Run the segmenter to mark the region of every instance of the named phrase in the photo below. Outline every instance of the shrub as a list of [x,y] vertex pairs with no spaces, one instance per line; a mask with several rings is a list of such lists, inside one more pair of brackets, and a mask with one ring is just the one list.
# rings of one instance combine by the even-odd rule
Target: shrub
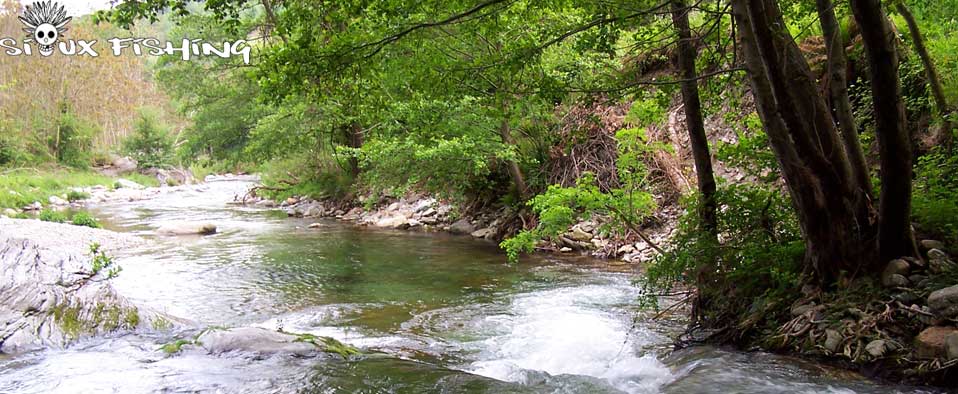
[[93,137],[98,134],[98,130],[92,125],[75,116],[70,110],[63,109],[53,132],[50,136],[48,142],[58,162],[71,167],[80,168],[86,168],[90,166]]
[[86,212],[81,212],[75,213],[72,219],[72,224],[80,226],[84,226],[94,228],[99,228],[103,227],[100,224],[93,216]]
[[68,201],[72,202],[77,201],[88,199],[90,196],[89,194],[84,192],[73,190],[69,191],[66,196]]
[[918,159],[915,171],[916,175],[913,196],[913,216],[921,232],[940,239],[951,245],[958,244],[958,187],[958,156],[940,149],[936,149]]
[[67,219],[65,215],[59,212],[49,209],[45,209],[40,212],[38,217],[40,221],[44,221],[58,223],[64,223]]
[[136,160],[142,168],[162,168],[169,167],[172,162],[173,152],[173,145],[168,126],[162,123],[157,112],[149,109],[141,109],[140,116],[134,125],[134,131],[123,143],[124,151]]

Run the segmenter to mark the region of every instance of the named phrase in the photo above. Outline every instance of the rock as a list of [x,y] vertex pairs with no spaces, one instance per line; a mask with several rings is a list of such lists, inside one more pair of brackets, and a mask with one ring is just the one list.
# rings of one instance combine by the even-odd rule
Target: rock
[[817,305],[813,302],[814,303],[793,305],[791,308],[790,313],[794,316],[798,316],[803,315],[810,311],[825,308],[822,306]]
[[69,202],[66,200],[57,196],[51,196],[47,199],[51,205],[60,206],[69,205]]
[[294,197],[289,197],[283,202],[287,205],[294,205],[299,202],[299,199],[298,199]]
[[945,246],[943,242],[936,240],[927,239],[920,241],[920,246],[922,250],[927,251],[934,249],[944,250]]
[[400,204],[399,202],[395,202],[391,204],[386,208],[386,211],[396,211],[400,208]]
[[948,360],[958,359],[958,333],[953,333],[948,335],[945,339],[946,355]]
[[130,180],[124,178],[120,178],[115,181],[115,185],[119,188],[124,188],[138,190],[144,189],[144,186],[140,184]]
[[413,228],[421,226],[422,224],[419,220],[413,219],[409,219],[407,223],[408,224],[408,228]]
[[568,253],[573,251],[573,249],[569,247],[563,247],[559,249],[559,252],[564,253]]
[[571,231],[566,235],[570,238],[576,241],[585,242],[589,242],[593,237],[593,235],[583,230],[577,226],[574,226]]
[[156,231],[156,233],[166,235],[206,235],[215,234],[217,231],[217,226],[209,223],[178,223],[176,224],[170,224],[159,227]]
[[135,171],[138,166],[138,162],[135,160],[127,156],[122,157],[114,157],[111,163],[111,166],[116,173],[117,174],[123,174]]
[[11,208],[7,208],[3,210],[3,215],[8,217],[11,218],[16,216],[20,213],[18,211]]
[[908,280],[905,276],[898,274],[893,274],[889,276],[883,276],[882,280],[882,284],[887,287],[904,287],[908,286],[910,282]]
[[421,212],[419,212],[419,216],[422,217],[429,217],[437,215],[437,211],[431,207]]
[[298,336],[257,327],[242,327],[224,330],[212,329],[208,330],[198,337],[196,341],[211,354],[220,354],[235,351],[242,351],[263,354],[274,354],[279,353],[300,355],[304,356],[318,353],[318,348],[311,343],[303,341],[297,341]]
[[466,234],[470,234],[476,230],[474,225],[473,225],[466,219],[461,219],[449,226],[449,232],[455,234],[465,235]]
[[908,276],[908,279],[911,283],[920,284],[925,280],[928,279],[928,276],[919,274],[913,274]]
[[952,327],[935,326],[929,327],[922,331],[915,339],[916,347],[915,351],[917,356],[924,359],[943,358],[948,356],[948,350],[945,339],[958,334],[958,328]]
[[631,245],[627,244],[628,245],[624,245],[617,249],[616,254],[619,255],[623,255],[631,253],[635,251],[635,247]]
[[434,216],[429,216],[427,217],[422,217],[420,220],[421,223],[429,225],[434,225],[438,223],[438,219]]
[[485,227],[487,228],[480,229],[473,232],[471,234],[473,237],[478,238],[487,239],[493,237],[496,233],[496,229],[492,227]]
[[927,252],[929,270],[933,273],[940,273],[953,270],[956,268],[955,263],[951,261],[946,253],[939,249],[932,249]]
[[373,226],[388,228],[404,228],[408,227],[408,218],[403,214],[394,214],[385,216],[378,219],[373,222]]
[[318,222],[315,222],[310,224],[306,227],[311,228],[319,228],[323,226],[323,224]]
[[[894,259],[887,263],[882,273],[882,284],[887,287],[903,286],[907,284],[907,277],[910,267],[910,265],[905,261],[901,259]],[[904,284],[902,284],[902,279],[904,279]]]
[[910,305],[914,303],[920,299],[918,295],[911,291],[903,291],[893,295],[892,298],[900,302],[904,305]]
[[324,211],[323,207],[317,204],[312,204],[308,206],[303,210],[303,217],[315,217],[322,216]]
[[595,222],[591,221],[586,221],[579,223],[577,226],[583,231],[590,233],[594,232],[596,226]]
[[883,356],[888,348],[885,340],[878,339],[870,342],[866,345],[865,349],[872,357],[877,358]]
[[38,201],[36,201],[24,207],[23,208],[24,211],[37,211],[42,209],[42,204]]
[[146,243],[143,239],[127,234],[122,234],[104,230],[49,222],[0,219],[0,353],[13,353],[46,346],[61,347],[90,336],[156,326],[154,322],[163,321],[169,326],[178,320],[136,305],[116,292],[108,280],[102,274],[89,281],[88,274],[90,267],[89,245],[94,242],[100,243],[108,254],[114,254],[116,250],[134,247]]
[[824,347],[830,352],[837,353],[844,339],[841,334],[837,331],[832,329],[826,329],[826,338],[824,343]]
[[932,292],[928,297],[927,304],[935,314],[945,318],[951,318],[958,317],[958,284]]

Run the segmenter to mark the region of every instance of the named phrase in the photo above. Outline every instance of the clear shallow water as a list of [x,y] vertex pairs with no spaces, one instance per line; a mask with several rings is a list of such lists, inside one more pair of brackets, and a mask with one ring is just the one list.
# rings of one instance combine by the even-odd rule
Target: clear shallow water
[[[913,388],[880,386],[850,375],[790,359],[761,353],[740,353],[700,347],[669,354],[670,338],[682,329],[681,322],[652,321],[636,305],[635,274],[616,272],[600,261],[533,257],[516,265],[507,265],[494,245],[464,237],[366,229],[325,220],[319,229],[307,229],[308,221],[285,218],[285,214],[225,204],[250,185],[242,182],[214,182],[197,190],[165,194],[154,200],[104,205],[94,211],[112,229],[156,238],[156,245],[123,252],[119,260],[124,269],[114,283],[117,289],[136,303],[196,322],[196,326],[257,326],[326,335],[382,354],[352,361],[241,354],[210,356],[193,350],[171,357],[155,350],[174,335],[149,331],[87,340],[67,348],[0,357],[0,392],[49,393],[100,392],[349,393],[357,392],[540,393],[863,393],[914,392]],[[152,229],[177,222],[215,222],[220,233],[205,237],[158,237]]]

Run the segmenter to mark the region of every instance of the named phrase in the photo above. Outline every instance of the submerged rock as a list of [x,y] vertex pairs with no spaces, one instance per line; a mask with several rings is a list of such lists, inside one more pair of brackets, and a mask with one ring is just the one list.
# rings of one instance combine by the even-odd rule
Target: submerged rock
[[245,327],[223,330],[212,329],[206,331],[197,338],[196,342],[200,344],[204,349],[213,354],[220,354],[235,351],[243,351],[268,354],[275,353],[285,353],[301,355],[307,355],[317,353],[317,348],[313,344],[302,341],[297,341],[298,337],[293,335],[256,327]]
[[476,230],[475,226],[466,219],[460,219],[449,226],[448,230],[450,233],[463,235],[470,234]]
[[159,234],[168,235],[206,235],[215,234],[217,231],[217,226],[209,223],[181,223],[179,224],[171,224],[162,226],[155,231]]

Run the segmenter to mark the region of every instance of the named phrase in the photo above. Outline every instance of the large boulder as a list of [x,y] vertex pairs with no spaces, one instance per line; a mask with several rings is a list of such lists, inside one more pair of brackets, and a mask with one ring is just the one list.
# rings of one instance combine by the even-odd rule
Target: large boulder
[[217,226],[210,223],[177,223],[175,224],[169,224],[159,227],[156,231],[156,233],[164,235],[204,235],[215,234],[217,231]]
[[63,346],[86,337],[118,331],[160,326],[169,327],[178,320],[133,304],[113,289],[103,272],[93,274],[89,245],[97,242],[107,254],[147,242],[135,236],[98,229],[32,220],[0,219],[0,353],[18,352],[45,346]]
[[463,235],[470,234],[476,230],[475,226],[467,219],[460,219],[449,226],[448,230],[450,233]]
[[931,308],[933,312],[942,317],[951,318],[958,316],[958,284],[950,287],[944,288],[933,292],[929,295],[927,304]]
[[146,188],[139,183],[123,178],[121,178],[116,180],[114,184],[119,188],[131,189],[138,190]]
[[243,327],[225,330],[208,330],[199,336],[196,342],[211,354],[220,354],[235,351],[243,351],[264,354],[284,353],[288,354],[307,355],[317,353],[317,347],[309,342],[302,341],[295,335],[270,330],[256,327]]
[[951,338],[958,335],[958,328],[954,327],[935,326],[924,329],[915,339],[917,356],[924,359],[943,358],[948,358],[948,343],[955,340]]
[[118,156],[114,156],[111,161],[110,166],[111,170],[117,175],[120,175],[133,172],[137,170],[138,166],[137,161],[127,156],[122,157]]

